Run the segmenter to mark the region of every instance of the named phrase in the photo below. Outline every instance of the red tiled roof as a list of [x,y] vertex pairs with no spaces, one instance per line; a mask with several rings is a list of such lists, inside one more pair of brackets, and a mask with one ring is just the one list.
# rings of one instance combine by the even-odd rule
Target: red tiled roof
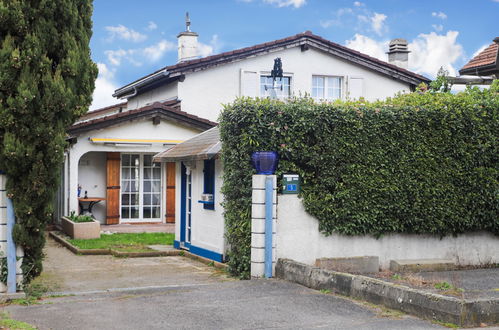
[[74,124],[68,129],[68,133],[74,135],[95,129],[98,129],[114,125],[120,123],[132,120],[138,117],[143,117],[157,114],[166,116],[175,120],[189,124],[203,129],[207,129],[217,125],[217,123],[188,113],[181,110],[181,102],[178,100],[169,100],[171,101],[157,102],[137,109],[121,112]]
[[127,102],[123,102],[121,103],[120,103],[101,108],[89,111],[85,114],[78,119],[82,120],[106,113],[107,112],[112,112],[127,106]]
[[468,69],[481,67],[487,65],[495,64],[498,56],[499,44],[494,42],[481,52],[470,60],[467,64],[465,64],[461,70],[465,70]]
[[229,62],[238,59],[244,58],[253,54],[299,41],[307,42],[307,40],[315,41],[330,48],[347,55],[360,60],[358,63],[364,64],[368,63],[388,69],[388,73],[385,69],[384,73],[389,74],[400,80],[403,76],[407,77],[414,82],[430,82],[428,78],[384,61],[380,60],[357,51],[333,42],[314,34],[310,31],[306,31],[289,37],[226,52],[202,58],[181,62],[174,65],[164,67],[152,73],[118,89],[117,91],[124,90],[129,86],[157,73],[165,70],[171,73],[178,72],[186,72],[196,69],[203,69],[218,64]]

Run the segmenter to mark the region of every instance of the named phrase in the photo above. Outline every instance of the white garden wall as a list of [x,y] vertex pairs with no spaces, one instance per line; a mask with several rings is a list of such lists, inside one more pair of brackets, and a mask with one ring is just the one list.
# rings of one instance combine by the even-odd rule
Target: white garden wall
[[370,236],[346,236],[334,234],[327,237],[318,231],[318,220],[306,212],[301,200],[295,195],[278,195],[277,247],[277,257],[290,259],[312,265],[317,258],[332,257],[379,256],[380,266],[384,269],[388,269],[390,260],[395,259],[450,259],[461,265],[476,265],[494,263],[499,263],[499,238],[490,233],[482,232],[466,233],[456,237],[450,236],[442,238],[430,235],[389,234],[377,239]]

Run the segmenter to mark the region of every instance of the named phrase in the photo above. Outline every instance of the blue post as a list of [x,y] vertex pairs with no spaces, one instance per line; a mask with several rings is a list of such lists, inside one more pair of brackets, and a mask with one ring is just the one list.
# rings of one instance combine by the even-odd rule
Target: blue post
[[12,235],[13,228],[15,223],[15,218],[13,204],[11,199],[7,197],[7,268],[8,272],[7,279],[7,293],[16,293],[16,264],[17,260],[16,255],[16,247]]
[[270,278],[272,277],[272,252],[273,218],[273,177],[267,175],[265,185],[265,277]]

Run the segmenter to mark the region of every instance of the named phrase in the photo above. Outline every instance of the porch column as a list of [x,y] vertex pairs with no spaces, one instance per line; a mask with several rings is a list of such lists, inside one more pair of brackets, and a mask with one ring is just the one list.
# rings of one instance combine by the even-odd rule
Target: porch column
[[64,211],[69,212],[64,215],[69,215],[71,211],[75,211],[78,215],[78,210],[79,208],[77,192],[78,188],[78,177],[79,161],[83,153],[76,152],[72,150],[72,151],[68,153],[67,161],[69,162],[67,167],[68,173],[66,174],[69,179],[67,183],[68,190],[65,194],[67,197],[68,208]]
[[[267,260],[272,253],[271,259],[272,265],[271,277],[275,274],[276,253],[275,249],[276,245],[277,194],[276,175],[253,175],[252,180],[252,199],[251,254],[251,276],[257,278],[266,275],[265,269],[266,251],[266,213],[271,223],[271,228],[269,222],[267,229],[273,228],[267,231],[267,242],[272,238],[271,250],[267,250]],[[272,198],[270,212],[266,212],[266,182],[270,178],[271,187],[270,185]]]

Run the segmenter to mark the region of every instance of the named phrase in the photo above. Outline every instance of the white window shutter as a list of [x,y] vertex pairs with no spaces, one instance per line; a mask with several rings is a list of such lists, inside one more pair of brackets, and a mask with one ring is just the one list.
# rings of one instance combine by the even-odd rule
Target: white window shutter
[[349,99],[359,99],[360,97],[364,97],[364,83],[363,78],[357,77],[350,77],[349,79],[348,90],[349,94],[348,92]]
[[259,95],[258,72],[254,71],[250,71],[241,69],[240,90],[240,96],[256,97]]

